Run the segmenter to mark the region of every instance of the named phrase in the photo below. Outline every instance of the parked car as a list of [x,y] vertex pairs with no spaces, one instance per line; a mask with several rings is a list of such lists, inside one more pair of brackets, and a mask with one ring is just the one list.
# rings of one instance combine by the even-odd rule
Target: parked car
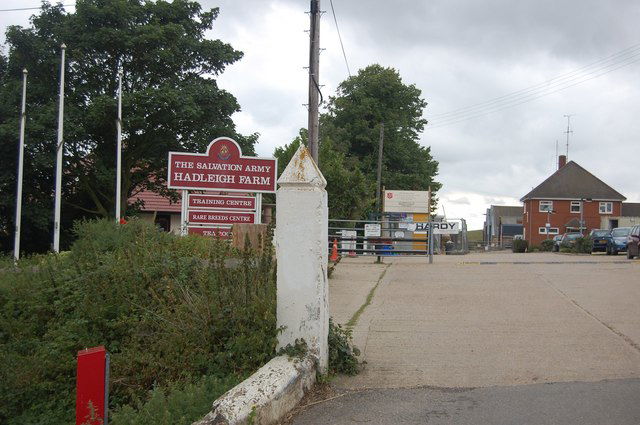
[[627,252],[627,241],[629,233],[631,229],[630,227],[620,227],[612,230],[611,234],[612,240],[608,247],[607,254],[610,255],[616,255],[620,252]]
[[560,245],[563,235],[557,235],[553,237],[554,244],[552,250],[554,252],[559,252]]
[[640,257],[640,224],[632,227],[627,238],[627,258],[632,259],[635,257]]
[[607,252],[607,248],[612,242],[611,234],[611,230],[603,229],[595,229],[590,232],[589,237],[593,240],[592,251],[590,252]]
[[583,235],[579,232],[571,232],[563,234],[558,246],[557,252],[562,247],[567,247],[569,248],[575,245],[577,239],[583,237]]

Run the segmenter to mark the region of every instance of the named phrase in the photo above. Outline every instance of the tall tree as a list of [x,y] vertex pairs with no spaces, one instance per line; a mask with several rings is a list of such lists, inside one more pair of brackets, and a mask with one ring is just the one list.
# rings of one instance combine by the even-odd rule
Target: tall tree
[[[426,105],[419,89],[413,85],[404,85],[397,70],[371,64],[339,85],[336,96],[330,98],[327,112],[321,116],[319,167],[327,179],[327,190],[329,194],[329,213],[331,218],[342,218],[359,219],[374,211],[376,188],[380,125],[384,123],[384,138],[382,184],[391,190],[426,190],[430,186],[435,193],[442,185],[435,180],[438,170],[438,162],[431,157],[430,148],[419,145],[420,134],[427,122],[421,115]],[[300,143],[306,143],[306,133],[304,129],[293,142],[275,151],[282,169],[288,163]],[[431,205],[435,206],[435,195]]]
[[47,250],[50,237],[55,153],[60,45],[65,42],[67,61],[65,110],[63,196],[63,228],[69,241],[68,229],[76,218],[113,215],[115,203],[115,163],[117,71],[120,66],[123,70],[123,205],[134,192],[143,189],[164,191],[168,150],[202,151],[212,139],[223,134],[233,137],[240,143],[245,153],[251,154],[258,135],[242,136],[236,132],[231,115],[240,109],[234,96],[218,87],[215,78],[243,54],[222,41],[205,39],[205,32],[211,29],[218,14],[218,9],[203,11],[197,2],[189,0],[158,1],[128,0],[77,0],[74,13],[67,13],[61,5],[53,6],[45,3],[39,15],[32,17],[30,28],[10,27],[7,31],[8,56],[0,59],[0,192],[0,244],[2,250],[11,250],[20,96],[20,80],[23,68],[29,69],[28,118],[26,140],[23,233],[25,250]]
[[[346,155],[334,146],[331,140],[327,139],[319,146],[319,167],[327,182],[327,187],[330,218],[342,218],[359,219],[363,211],[371,207],[372,201],[371,194],[374,189],[373,183],[367,179],[360,169],[357,159]],[[307,145],[307,129],[301,129],[299,135],[289,144],[275,149],[274,155],[278,160],[278,174],[282,173],[301,144]]]
[[438,170],[438,164],[431,155],[430,148],[419,145],[420,134],[427,122],[423,117],[423,111],[427,104],[421,96],[421,90],[412,84],[404,84],[397,70],[374,64],[360,70],[357,75],[350,77],[339,85],[335,96],[329,99],[328,113],[323,115],[321,132],[323,139],[330,139],[340,149],[348,155],[359,159],[362,169],[368,179],[376,181],[380,125],[384,122],[384,139],[382,183],[391,189],[402,190],[426,190],[430,185],[435,192],[442,186],[434,180]]

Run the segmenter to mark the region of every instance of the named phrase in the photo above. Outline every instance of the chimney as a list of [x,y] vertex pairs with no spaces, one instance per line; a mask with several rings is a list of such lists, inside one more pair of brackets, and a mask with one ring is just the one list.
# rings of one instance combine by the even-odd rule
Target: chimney
[[558,159],[558,169],[560,169],[566,165],[567,158],[566,155],[560,155]]

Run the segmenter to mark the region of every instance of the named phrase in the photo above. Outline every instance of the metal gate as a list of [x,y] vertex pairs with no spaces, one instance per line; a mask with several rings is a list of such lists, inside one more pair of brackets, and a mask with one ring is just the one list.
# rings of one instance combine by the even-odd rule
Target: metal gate
[[351,220],[329,219],[329,251],[331,255],[334,251],[343,255],[350,256],[370,255],[379,257],[386,256],[427,256],[431,259],[434,254],[463,254],[468,252],[466,232],[467,232],[465,219],[447,220],[451,222],[460,222],[460,233],[453,235],[447,235],[433,234],[430,239],[430,223],[420,223],[399,219],[384,218],[380,220]]

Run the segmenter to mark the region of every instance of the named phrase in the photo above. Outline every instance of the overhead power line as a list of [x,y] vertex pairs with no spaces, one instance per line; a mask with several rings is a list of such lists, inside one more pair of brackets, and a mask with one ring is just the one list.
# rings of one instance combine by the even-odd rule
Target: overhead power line
[[443,113],[435,114],[430,117],[434,118],[451,115],[461,112],[485,106],[518,95],[547,86],[551,83],[557,82],[564,79],[574,77],[575,75],[594,67],[607,62],[619,60],[621,56],[638,53],[640,50],[640,43],[639,43],[609,56],[572,71],[565,73],[542,82],[525,88],[499,97],[467,106]]
[[349,66],[345,50],[341,36],[338,24],[334,7],[333,2],[334,1],[330,0],[330,3],[334,20],[342,51],[344,59],[347,69],[349,77],[351,77],[350,67]]
[[435,123],[427,128],[434,128],[454,124],[505,109],[517,106],[566,89],[593,79],[640,61],[640,43],[608,57],[573,71],[561,75],[536,85],[493,99],[463,108],[456,109],[447,113],[439,114],[427,117]]
[[[43,7],[40,6],[38,7],[28,7],[20,8],[4,9],[0,9],[0,12],[22,11],[33,10],[39,10]],[[74,6],[76,5],[74,4],[62,4],[63,7]]]

